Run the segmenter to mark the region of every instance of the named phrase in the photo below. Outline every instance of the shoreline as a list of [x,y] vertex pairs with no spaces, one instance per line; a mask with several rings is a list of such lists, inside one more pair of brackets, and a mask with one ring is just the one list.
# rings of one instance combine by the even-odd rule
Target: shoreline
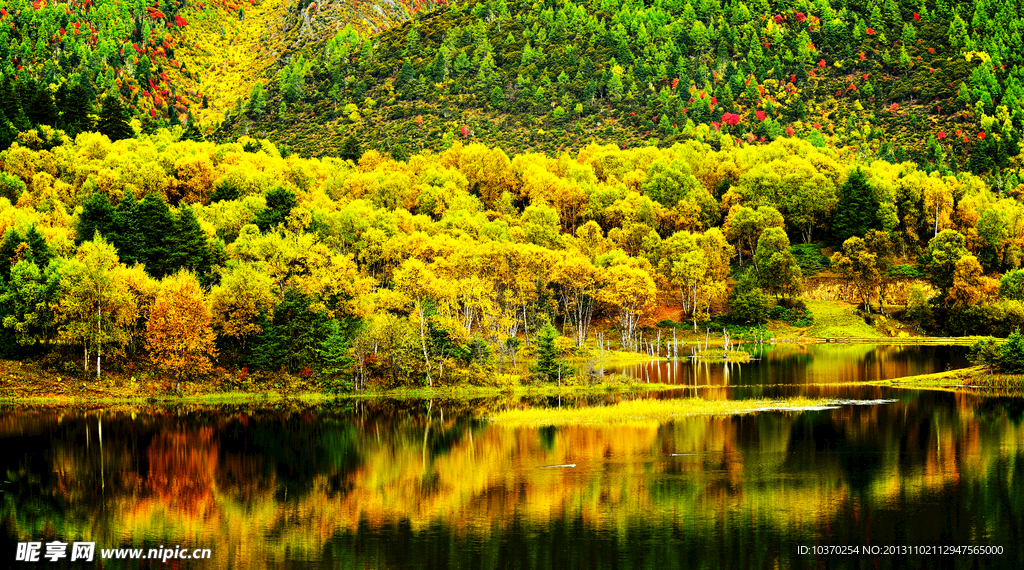
[[457,399],[470,399],[504,397],[547,397],[668,391],[685,388],[681,385],[658,383],[635,382],[618,384],[600,384],[593,386],[566,385],[560,386],[518,386],[510,388],[488,387],[438,387],[404,388],[381,391],[369,390],[361,392],[330,394],[315,392],[282,393],[278,392],[227,392],[180,396],[160,396],[102,397],[95,398],[78,396],[54,395],[19,397],[0,397],[0,406],[11,405],[68,405],[179,404],[236,404],[290,402],[320,403],[336,401],[398,400]]
[[[681,385],[622,380],[613,376],[600,383],[592,385],[566,383],[561,386],[537,385],[410,387],[331,394],[317,390],[317,385],[307,381],[270,381],[261,389],[236,389],[223,391],[214,386],[199,384],[187,385],[196,392],[174,395],[169,388],[171,383],[164,379],[141,381],[123,374],[114,373],[99,381],[65,378],[48,372],[32,362],[0,361],[0,406],[19,405],[91,405],[202,404],[238,404],[288,402],[322,403],[336,401],[392,399],[468,399],[502,397],[537,397],[650,392],[687,388]],[[845,385],[886,386],[915,389],[999,388],[990,380],[984,385],[978,385],[977,380],[984,377],[984,371],[978,366],[950,371],[882,380],[858,382]],[[947,345],[971,345],[976,339],[972,337],[951,338],[922,337],[910,339],[880,338],[825,339],[819,338],[784,339],[774,344],[866,344],[924,346]],[[596,364],[603,366],[625,363],[642,363],[670,361],[671,357],[609,351],[606,357],[593,359]],[[587,362],[587,357],[569,357],[570,362]],[[26,380],[35,380],[36,386],[17,384]],[[678,360],[689,360],[692,355],[685,355]]]

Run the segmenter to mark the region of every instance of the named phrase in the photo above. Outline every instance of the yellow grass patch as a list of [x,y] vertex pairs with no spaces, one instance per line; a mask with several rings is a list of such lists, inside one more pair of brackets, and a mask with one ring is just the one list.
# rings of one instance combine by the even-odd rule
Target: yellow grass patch
[[667,421],[676,417],[707,415],[724,415],[747,414],[765,411],[794,411],[823,409],[836,406],[837,400],[797,397],[787,399],[707,400],[696,398],[665,400],[634,400],[607,406],[576,408],[536,408],[502,411],[490,417],[492,422],[515,427],[530,427],[614,423],[642,423]]
[[184,29],[181,48],[177,50],[178,56],[188,69],[198,72],[200,81],[182,78],[174,71],[176,81],[187,86],[188,90],[195,92],[199,102],[202,94],[208,95],[209,109],[203,109],[197,104],[192,107],[193,114],[202,124],[224,120],[224,113],[233,108],[240,99],[244,101],[248,98],[256,81],[261,79],[268,68],[273,65],[286,45],[281,38],[278,22],[287,11],[288,3],[284,0],[264,0],[258,4],[245,6],[244,18],[225,14],[218,10],[210,9],[214,17],[202,18],[198,13],[189,15],[189,26]]

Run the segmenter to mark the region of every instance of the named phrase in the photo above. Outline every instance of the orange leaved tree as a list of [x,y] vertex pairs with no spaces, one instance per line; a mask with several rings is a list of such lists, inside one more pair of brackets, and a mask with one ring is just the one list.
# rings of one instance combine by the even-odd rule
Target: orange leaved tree
[[152,307],[147,327],[147,345],[152,361],[159,367],[179,379],[209,372],[212,366],[211,359],[216,357],[215,339],[210,308],[195,275],[186,269],[164,279]]

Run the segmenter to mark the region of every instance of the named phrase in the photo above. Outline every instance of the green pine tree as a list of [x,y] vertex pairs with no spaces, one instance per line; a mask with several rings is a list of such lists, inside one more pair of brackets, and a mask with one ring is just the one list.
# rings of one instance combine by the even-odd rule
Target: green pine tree
[[18,132],[11,122],[6,119],[2,112],[0,112],[0,150],[6,150],[16,139]]
[[25,239],[30,249],[30,257],[40,270],[45,270],[55,255],[44,237],[38,231],[34,223],[26,234]]
[[117,206],[114,213],[114,230],[110,240],[118,250],[120,260],[124,263],[129,265],[139,262],[138,253],[141,247],[142,239],[138,228],[136,219],[138,203],[133,192],[129,188]]
[[195,273],[202,282],[208,280],[211,267],[211,256],[206,234],[201,228],[192,207],[182,206],[174,222],[174,232],[170,241],[172,258],[171,262],[173,273],[182,268],[186,268]]
[[252,90],[247,106],[247,111],[255,115],[262,114],[266,108],[267,102],[262,82],[256,82]]
[[482,60],[476,80],[476,87],[479,92],[484,93],[497,76],[497,67],[491,54],[489,52]]
[[838,202],[833,219],[832,229],[833,233],[832,237],[835,244],[842,244],[847,239],[854,236],[863,236],[871,229],[880,229],[877,213],[879,206],[879,202],[867,180],[867,175],[859,167],[849,175],[846,182],[838,190]]
[[202,130],[198,127],[198,122],[190,116],[188,123],[181,135],[179,140],[188,140],[198,142],[202,142],[206,140]]
[[5,283],[10,281],[11,269],[14,264],[17,260],[15,258],[19,251],[19,246],[24,243],[24,239],[18,231],[12,228],[8,228],[5,233],[2,244],[0,244],[0,275]]
[[358,328],[358,321],[354,319],[348,319],[341,321],[333,319],[328,322],[326,329],[326,338],[322,341],[317,354],[324,373],[330,378],[327,382],[330,390],[335,392],[352,390],[354,387],[350,377],[354,359],[351,352],[352,340]]
[[174,219],[167,204],[157,194],[149,193],[137,204],[135,219],[135,224],[139,232],[139,243],[136,256],[138,262],[144,263],[147,271],[152,277],[161,278],[172,273],[174,268],[170,236],[174,230]]
[[535,374],[543,376],[548,382],[555,382],[559,381],[563,364],[557,353],[557,349],[555,345],[555,340],[558,336],[558,332],[550,322],[546,322],[537,333],[537,361],[535,365],[531,370]]
[[29,121],[24,111],[18,87],[10,75],[6,75],[0,83],[0,111],[3,115],[17,130],[22,131],[27,130],[31,127]]
[[28,119],[32,124],[55,126],[58,119],[58,112],[54,101],[53,94],[47,86],[37,83],[33,79],[24,83],[21,100],[28,103],[24,109]]
[[253,222],[259,227],[261,231],[266,232],[280,224],[284,224],[293,208],[298,207],[297,198],[294,192],[283,187],[279,186],[267,192],[266,197],[267,207],[257,213]]
[[113,141],[123,140],[134,136],[134,132],[129,124],[129,114],[119,96],[113,93],[105,95],[97,126],[99,132],[106,135]]
[[405,59],[399,73],[398,80],[401,85],[406,85],[412,82],[415,78],[415,71],[409,59]]
[[82,204],[83,210],[79,216],[76,231],[76,244],[92,240],[97,231],[110,241],[114,241],[115,225],[115,212],[106,194],[99,192],[94,192],[88,196]]
[[358,162],[362,155],[362,149],[358,140],[354,135],[350,135],[343,143],[339,157],[345,160],[350,160],[354,162]]
[[65,130],[70,136],[92,129],[92,119],[90,115],[92,108],[91,98],[88,89],[79,82],[71,84],[65,83],[58,88],[56,99],[60,113],[60,117],[58,121],[58,128]]
[[414,56],[418,54],[420,49],[420,38],[415,26],[411,26],[406,37],[406,44],[403,53],[410,56]]

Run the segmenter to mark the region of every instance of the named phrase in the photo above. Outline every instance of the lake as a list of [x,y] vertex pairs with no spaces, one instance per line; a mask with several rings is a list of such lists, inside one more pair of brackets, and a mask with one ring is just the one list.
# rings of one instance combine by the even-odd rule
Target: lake
[[[76,407],[5,406],[0,415],[0,534],[8,566],[15,564],[16,541],[94,541],[97,549],[179,547],[210,550],[210,560],[169,562],[105,560],[100,567],[369,568],[1024,568],[1020,543],[1024,519],[1024,399],[843,385],[847,381],[901,376],[963,365],[964,347],[824,346],[775,348],[753,363],[732,366],[727,380],[721,364],[659,368],[682,384],[674,393],[586,396],[542,401],[554,405],[599,405],[631,397],[743,397],[804,394],[860,401],[828,410],[597,426],[513,428],[486,422],[490,412],[523,403],[512,397],[464,401],[346,400],[328,405],[299,404]],[[1001,547],[1002,554],[937,553],[938,547]],[[81,568],[90,565],[66,560],[39,566]],[[825,553],[838,547],[857,547],[858,554]]]
[[880,380],[931,373],[968,366],[966,346],[931,345],[925,346],[853,344],[796,344],[785,343],[776,345],[757,345],[743,348],[758,360],[748,364],[728,363],[712,360],[680,358],[673,361],[661,360],[606,367],[605,371],[624,373],[644,381],[705,386],[763,386],[776,385],[799,386],[811,384],[836,384]]

